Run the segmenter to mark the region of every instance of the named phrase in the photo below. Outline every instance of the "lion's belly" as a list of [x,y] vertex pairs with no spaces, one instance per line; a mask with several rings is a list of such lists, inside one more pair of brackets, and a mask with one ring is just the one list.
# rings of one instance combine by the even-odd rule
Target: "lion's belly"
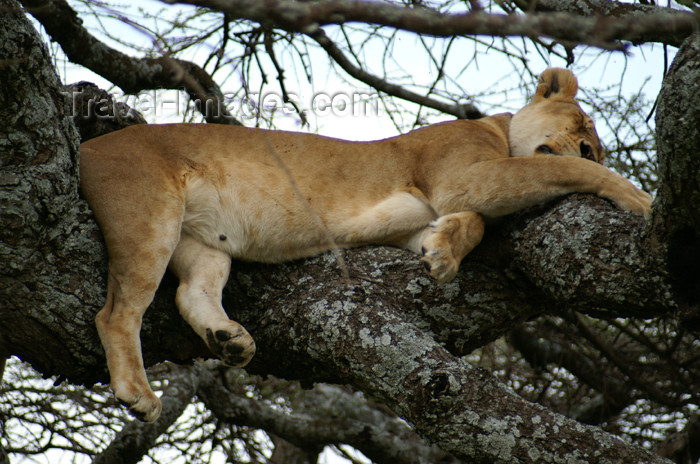
[[[274,182],[269,183],[270,188],[260,188],[251,181],[238,180],[235,184],[222,188],[216,188],[213,183],[200,179],[193,179],[188,186],[182,230],[207,245],[225,252],[235,258],[252,261],[279,262],[315,255],[332,248],[336,240],[329,227],[329,216],[322,210],[314,209],[306,199],[295,193],[293,189]],[[344,215],[340,204],[338,214]],[[339,244],[346,247],[354,244]]]
[[405,189],[371,189],[361,183],[353,189],[341,187],[314,190],[310,184],[292,185],[283,178],[262,179],[260,171],[255,175],[242,176],[238,173],[232,173],[228,182],[219,184],[202,178],[188,179],[185,210],[182,229],[203,243],[239,259],[266,262],[279,262],[316,255],[337,246],[344,248],[369,244],[397,244],[403,247],[407,238],[427,226],[437,215],[430,205]]

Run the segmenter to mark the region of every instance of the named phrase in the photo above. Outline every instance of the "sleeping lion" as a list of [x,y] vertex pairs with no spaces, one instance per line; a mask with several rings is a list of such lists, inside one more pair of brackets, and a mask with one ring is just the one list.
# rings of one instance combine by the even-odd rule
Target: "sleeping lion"
[[95,319],[105,351],[114,394],[141,420],[152,422],[160,415],[161,403],[149,386],[143,364],[139,333],[142,318],[168,266],[180,280],[175,301],[183,317],[216,355],[229,365],[244,366],[255,353],[255,342],[243,327],[227,317],[220,300],[230,269],[230,259],[278,262],[315,255],[336,247],[354,247],[369,244],[399,246],[421,254],[429,274],[440,283],[455,278],[461,260],[479,243],[484,232],[484,219],[502,216],[573,192],[594,193],[637,215],[650,216],[651,197],[602,165],[604,154],[592,121],[576,103],[577,80],[569,70],[553,68],[542,72],[534,99],[514,115],[502,114],[473,121],[458,120],[425,127],[397,137],[371,142],[353,142],[307,134],[204,124],[137,125],[87,141],[81,145],[80,184],[103,232],[109,255],[109,271],[106,303]]

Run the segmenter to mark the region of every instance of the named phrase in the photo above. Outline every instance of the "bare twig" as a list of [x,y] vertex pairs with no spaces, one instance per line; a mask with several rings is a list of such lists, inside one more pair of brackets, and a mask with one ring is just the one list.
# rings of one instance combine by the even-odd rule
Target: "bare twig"
[[334,42],[329,39],[322,29],[318,29],[309,34],[328,54],[337,63],[351,76],[361,81],[366,83],[374,88],[387,94],[453,115],[461,119],[477,119],[485,116],[477,108],[470,104],[453,104],[439,101],[413,92],[402,86],[390,83],[354,65],[337,46]]
[[264,33],[264,43],[265,49],[277,72],[277,79],[279,83],[282,94],[283,102],[292,105],[301,120],[302,126],[308,124],[308,121],[306,115],[296,102],[290,98],[285,85],[284,72],[276,57],[274,50],[273,43],[272,31],[266,30]]

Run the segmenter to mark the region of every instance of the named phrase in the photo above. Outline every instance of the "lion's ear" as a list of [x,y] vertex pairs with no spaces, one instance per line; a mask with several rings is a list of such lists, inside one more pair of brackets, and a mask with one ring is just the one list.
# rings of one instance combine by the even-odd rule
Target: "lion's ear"
[[541,99],[564,100],[570,101],[575,99],[578,89],[578,83],[577,79],[571,71],[563,68],[547,68],[539,77],[537,90],[533,101],[537,101]]

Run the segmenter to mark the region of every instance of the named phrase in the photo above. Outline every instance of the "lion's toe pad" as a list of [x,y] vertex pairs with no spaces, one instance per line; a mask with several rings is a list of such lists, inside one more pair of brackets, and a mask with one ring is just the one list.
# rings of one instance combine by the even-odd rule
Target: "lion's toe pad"
[[426,249],[424,246],[423,253],[421,260],[432,278],[441,283],[451,281],[456,275],[458,270],[459,264],[453,257],[449,249]]
[[226,328],[221,328],[214,330],[210,328],[206,329],[206,338],[209,349],[221,359],[225,364],[236,367],[243,367],[251,360],[255,353],[256,349],[255,342],[245,329],[238,324],[234,324]]

